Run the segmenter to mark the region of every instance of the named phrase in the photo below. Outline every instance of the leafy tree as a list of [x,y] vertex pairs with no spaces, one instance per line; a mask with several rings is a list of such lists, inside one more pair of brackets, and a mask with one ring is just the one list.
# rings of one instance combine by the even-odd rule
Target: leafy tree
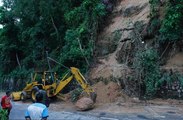
[[150,98],[154,97],[155,93],[156,95],[157,88],[156,84],[159,82],[160,78],[160,71],[158,63],[158,56],[157,51],[153,48],[149,48],[151,49],[145,49],[145,50],[140,52],[139,54],[138,52],[136,57],[139,59],[139,63],[135,66],[141,70],[142,72],[142,77],[143,81],[142,82],[144,83],[145,87],[145,97]]
[[82,67],[79,69],[85,69],[89,64],[94,48],[94,43],[96,39],[97,33],[99,27],[98,25],[104,15],[106,14],[105,7],[100,0],[92,0],[94,1],[86,0],[77,0],[79,1],[71,0],[48,0],[50,1],[44,0],[3,0],[3,5],[0,9],[0,24],[4,25],[0,32],[0,62],[3,64],[0,64],[0,75],[10,75],[17,79],[23,76],[27,76],[31,70],[44,70],[49,68],[46,61],[46,51],[48,51],[49,55],[60,62],[68,66],[73,65],[71,66]]
[[183,30],[183,0],[173,1],[175,0],[169,0],[167,5],[167,9],[166,13],[165,18],[163,21],[162,28],[161,26],[160,33],[161,41],[164,42],[169,41],[173,42],[174,40],[174,42],[180,40],[181,36],[182,38]]
[[0,8],[1,12],[1,17],[0,22],[2,26],[3,24],[3,29],[1,29],[1,34],[0,41],[1,45],[0,48],[1,52],[0,59],[2,63],[0,66],[0,67],[4,74],[8,74],[10,72],[17,66],[16,59],[16,55],[20,53],[21,53],[21,43],[22,42],[18,41],[18,37],[19,29],[16,25],[16,20],[11,10],[9,10],[11,6],[11,0],[9,4],[5,1],[4,2],[4,6]]
[[[85,0],[80,3],[80,6],[76,7],[75,7],[70,11],[68,11],[64,14],[66,22],[69,28],[66,32],[65,39],[64,39],[66,44],[64,45],[63,50],[61,53],[61,61],[66,61],[66,59],[68,59],[70,63],[77,65],[82,65],[81,63],[86,62],[85,67],[89,65],[89,60],[93,54],[94,45],[95,39],[96,41],[96,36],[98,28],[98,23],[105,14],[106,14],[105,7],[99,0],[89,1],[90,0]],[[77,56],[77,60],[76,58]]]

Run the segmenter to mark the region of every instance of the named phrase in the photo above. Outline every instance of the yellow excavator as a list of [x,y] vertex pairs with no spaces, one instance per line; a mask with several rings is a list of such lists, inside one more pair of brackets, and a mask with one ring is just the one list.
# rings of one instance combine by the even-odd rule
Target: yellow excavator
[[[34,103],[35,101],[35,95],[38,90],[44,90],[46,93],[48,97],[53,97],[58,95],[71,81],[76,80],[82,88],[91,98],[94,102],[96,101],[96,97],[97,97],[96,93],[94,91],[88,83],[84,77],[80,72],[78,68],[72,67],[71,66],[69,72],[67,72],[61,80],[57,80],[55,72],[54,75],[52,77],[54,78],[53,81],[48,81],[47,76],[50,72],[46,71],[44,71],[42,76],[42,80],[35,79],[38,73],[34,73],[36,74],[32,77],[32,81],[30,83],[26,84],[26,86],[22,91],[18,92],[12,92],[12,99],[16,101],[16,100],[20,100],[24,101],[27,99],[31,98]],[[49,77],[51,77],[50,75]]]

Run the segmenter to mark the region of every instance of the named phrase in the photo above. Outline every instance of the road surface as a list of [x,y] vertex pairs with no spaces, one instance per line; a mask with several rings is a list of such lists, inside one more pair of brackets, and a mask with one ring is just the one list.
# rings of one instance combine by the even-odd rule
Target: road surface
[[[144,106],[145,112],[133,113],[123,113],[113,114],[100,111],[88,111],[84,112],[72,111],[57,111],[49,110],[49,116],[48,120],[183,120],[183,115],[182,110],[181,108],[166,106]],[[24,120],[24,113],[28,105],[30,105],[30,103],[14,102],[12,102],[13,106],[13,108],[10,114],[10,120]]]

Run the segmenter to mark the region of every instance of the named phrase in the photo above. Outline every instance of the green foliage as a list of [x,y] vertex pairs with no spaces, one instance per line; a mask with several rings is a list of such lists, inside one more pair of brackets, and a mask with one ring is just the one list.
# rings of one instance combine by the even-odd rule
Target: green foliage
[[17,68],[12,71],[9,75],[12,79],[13,77],[14,83],[14,84],[17,86],[12,89],[16,90],[21,90],[25,87],[27,80],[28,82],[31,78],[31,73],[32,73],[31,69],[28,70],[23,67],[24,68]]
[[137,67],[139,67],[141,71],[142,69],[143,71],[143,75],[142,73],[143,81],[145,84],[146,89],[145,92],[145,96],[149,98],[151,98],[155,95],[156,91],[156,83],[159,81],[160,75],[159,67],[158,62],[158,55],[156,51],[157,50],[152,49],[148,49],[144,51],[140,53],[139,52],[137,57],[139,57],[140,63]]
[[178,99],[182,98],[182,90],[181,92],[183,85],[183,75],[179,72],[174,72],[171,70],[169,71],[165,70],[167,71],[163,71],[161,75],[161,78],[156,85],[158,90],[157,95],[163,98],[180,98]]
[[161,78],[157,83],[156,85],[158,89],[159,88],[163,85],[164,81],[166,84],[167,85],[174,85],[174,82],[180,82],[180,86],[178,87],[183,87],[183,75],[182,74],[178,72],[173,73],[171,72],[167,72],[167,71],[163,73],[162,74]]
[[162,42],[166,42],[170,41],[171,42],[180,40],[181,36],[182,38],[183,30],[183,0],[180,0],[175,2],[171,2],[171,0],[169,0],[167,6],[166,14],[161,27],[160,32],[161,35],[160,36],[161,39],[159,40]]
[[8,120],[7,116],[8,112],[7,110],[1,109],[0,110],[0,120]]
[[156,84],[156,87],[159,88],[163,85],[164,81],[167,81],[167,83],[172,83],[172,80],[170,76],[166,71],[165,74],[164,72],[160,79]]
[[[78,67],[83,70],[86,69],[93,54],[94,43],[96,39],[98,28],[98,24],[102,17],[106,14],[105,7],[100,0],[92,0],[94,1],[86,0],[68,0],[70,1],[64,0],[50,0],[48,1],[44,0],[40,0],[35,2],[35,0],[3,0],[3,5],[0,9],[0,15],[1,13],[0,22],[4,27],[0,31],[0,74],[2,79],[4,75],[16,77],[16,80],[22,79],[27,73],[30,69],[43,70],[47,70],[48,68],[46,57],[46,51],[48,51],[50,56],[55,59],[62,63],[66,66],[74,66]],[[52,66],[56,64],[52,64]]]
[[[67,25],[68,23],[69,28],[73,28],[72,29],[68,29],[66,32],[64,40],[65,44],[63,47],[61,54],[60,60],[67,65],[69,61],[69,65],[82,66],[82,68],[86,68],[87,66],[88,63],[87,62],[91,58],[93,51],[94,44],[95,38],[94,40],[98,27],[98,22],[105,14],[105,6],[102,4],[101,4],[99,0],[92,1],[86,0],[85,0],[79,4],[81,5],[77,7],[75,7],[71,10],[66,12],[64,15]],[[87,64],[81,64],[85,62],[87,63]]]
[[151,12],[150,10],[150,18],[152,18],[157,17],[159,13],[158,14],[159,10],[158,7],[160,3],[160,1],[158,0],[149,0],[151,10],[150,8]]
[[[150,5],[150,24],[148,29],[147,30],[148,34],[152,37],[158,36],[160,42],[176,42],[182,38],[183,28],[183,0],[174,1],[170,0],[166,2],[165,16],[163,16],[160,12],[160,4],[160,0],[151,0],[149,1]],[[163,85],[165,81],[169,84],[172,84],[175,80],[182,81],[181,78],[183,78],[179,75],[175,74],[164,73],[161,77],[160,74],[159,65],[157,64],[158,56],[158,55],[155,50],[154,52],[151,50],[147,50],[142,53],[140,53],[139,60],[140,60],[140,64],[136,66],[140,66],[140,68],[143,68],[143,72],[144,81],[146,88],[146,93],[145,91],[147,97],[153,97],[158,89]],[[161,22],[160,20],[160,15],[164,17],[164,18]],[[158,45],[162,48],[161,44]],[[165,6],[161,6],[161,8],[163,7]]]
[[[80,46],[84,44],[82,44],[80,39],[79,38],[79,31],[75,30],[69,30],[66,32],[65,41],[65,46],[64,44],[60,57],[61,55],[60,60],[61,62],[67,65],[70,64],[68,65],[73,65],[78,66],[83,64],[80,63],[84,62],[84,56],[89,56],[88,53],[89,55],[87,48],[87,46]],[[69,60],[69,64],[68,62]]]
[[181,87],[183,87],[183,75],[181,73],[178,78],[178,79],[180,82]]
[[114,30],[113,36],[112,34],[113,40],[111,41],[118,42],[119,41],[122,35],[122,32],[118,30],[116,30],[115,32]]
[[160,28],[161,24],[161,22],[159,18],[160,14],[159,16],[160,8],[159,9],[160,4],[160,1],[158,0],[151,0],[149,1],[150,5],[150,17],[149,15],[150,19],[149,24],[147,31],[147,32],[150,38],[151,37],[155,37],[153,36],[157,35],[158,32]]

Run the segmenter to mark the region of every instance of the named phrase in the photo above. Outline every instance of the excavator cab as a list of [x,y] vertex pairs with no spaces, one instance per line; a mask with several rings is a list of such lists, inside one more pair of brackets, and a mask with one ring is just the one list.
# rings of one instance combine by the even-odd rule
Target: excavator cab
[[[29,81],[21,92],[13,92],[12,95],[11,94],[13,100],[20,100],[24,101],[29,98],[31,98],[34,103],[35,101],[35,95],[38,90],[45,90],[45,91],[50,88],[54,88],[55,90],[56,86],[56,78],[54,78],[55,77],[54,74],[56,74],[55,72],[47,71],[37,71],[35,72],[34,72],[31,78],[31,81]],[[53,74],[53,78],[50,76]]]

